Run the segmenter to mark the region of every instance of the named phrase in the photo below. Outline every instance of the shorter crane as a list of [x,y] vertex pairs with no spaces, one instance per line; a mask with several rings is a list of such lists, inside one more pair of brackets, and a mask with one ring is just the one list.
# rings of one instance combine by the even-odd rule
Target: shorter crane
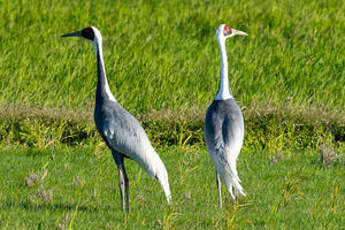
[[205,141],[210,157],[216,168],[216,178],[218,193],[219,204],[222,208],[221,187],[221,179],[234,200],[238,197],[238,191],[241,195],[245,196],[242,186],[241,187],[236,167],[236,162],[242,146],[244,137],[244,127],[243,116],[240,108],[237,104],[232,95],[229,88],[228,75],[228,64],[225,43],[227,38],[237,35],[248,35],[244,32],[233,29],[223,23],[217,28],[216,37],[219,45],[221,56],[221,78],[218,92],[214,100],[207,110],[205,121]]
[[129,212],[129,181],[126,172],[124,162],[124,158],[128,158],[135,161],[151,176],[157,179],[163,188],[168,204],[170,203],[171,195],[168,179],[168,174],[164,164],[152,146],[148,138],[146,133],[138,121],[117,102],[110,90],[107,79],[105,69],[102,50],[102,35],[96,27],[91,26],[79,31],[65,34],[61,37],[67,37],[74,36],[83,38],[93,43],[97,61],[97,80],[96,101],[94,113],[94,120],[98,131],[112,152],[113,157],[117,166],[119,177],[119,183],[121,199],[121,206],[123,211],[125,211],[124,197],[126,196],[126,211]]

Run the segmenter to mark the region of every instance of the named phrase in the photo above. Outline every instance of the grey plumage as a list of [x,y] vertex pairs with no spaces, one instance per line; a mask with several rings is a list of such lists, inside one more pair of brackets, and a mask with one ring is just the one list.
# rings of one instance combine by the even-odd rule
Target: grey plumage
[[240,181],[237,174],[236,165],[236,161],[242,145],[244,134],[244,125],[242,113],[234,99],[228,99],[226,100],[214,100],[207,111],[205,121],[205,140],[211,159],[214,164],[219,175],[230,193],[233,194],[233,189],[237,189],[243,195],[243,189],[239,183]]
[[94,117],[96,126],[98,131],[108,146],[118,158],[123,158],[121,157],[129,158],[136,161],[149,175],[154,177],[158,174],[151,160],[155,160],[155,163],[160,163],[160,159],[158,155],[150,155],[155,152],[148,138],[146,133],[138,121],[119,104],[114,101],[106,100],[102,103],[97,103],[95,108]]
[[97,79],[96,102],[94,113],[94,120],[98,131],[108,146],[111,150],[118,169],[121,200],[121,205],[124,212],[125,210],[125,196],[126,198],[126,211],[129,212],[129,183],[124,164],[124,158],[128,158],[135,161],[151,176],[158,180],[162,187],[169,204],[171,197],[170,188],[168,180],[168,174],[164,165],[157,153],[156,153],[149,140],[146,133],[138,121],[117,102],[111,92],[107,81],[102,52],[102,36],[96,27],[88,27],[83,30],[63,35],[62,37],[75,36],[81,37],[91,41],[94,46],[97,62]]

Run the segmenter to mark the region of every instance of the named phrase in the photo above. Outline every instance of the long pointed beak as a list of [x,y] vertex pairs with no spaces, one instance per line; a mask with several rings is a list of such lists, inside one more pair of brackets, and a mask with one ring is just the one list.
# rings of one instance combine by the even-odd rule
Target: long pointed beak
[[239,35],[248,36],[248,34],[244,32],[238,30],[232,29],[232,34],[237,35]]
[[75,31],[77,32],[67,33],[61,36],[62,38],[65,37],[81,37],[81,31]]

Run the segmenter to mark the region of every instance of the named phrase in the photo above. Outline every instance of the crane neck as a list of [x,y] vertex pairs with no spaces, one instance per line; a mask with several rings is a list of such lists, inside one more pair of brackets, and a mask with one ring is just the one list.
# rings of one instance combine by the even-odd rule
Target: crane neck
[[225,43],[225,39],[219,39],[218,42],[220,50],[221,60],[221,76],[218,93],[217,94],[215,98],[215,100],[225,100],[233,98],[229,87],[228,72],[228,60],[227,56]]
[[106,99],[114,101],[116,101],[109,87],[107,79],[106,74],[103,56],[102,45],[102,40],[98,41],[98,40],[93,43],[94,45],[95,52],[97,61],[97,81],[96,100],[96,104]]

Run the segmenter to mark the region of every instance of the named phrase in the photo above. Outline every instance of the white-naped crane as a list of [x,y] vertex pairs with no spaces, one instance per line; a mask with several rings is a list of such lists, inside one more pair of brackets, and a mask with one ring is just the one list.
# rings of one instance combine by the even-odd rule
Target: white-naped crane
[[126,172],[124,162],[124,158],[128,158],[135,161],[147,172],[149,176],[156,178],[159,182],[163,189],[169,205],[171,198],[171,194],[168,179],[168,174],[164,164],[152,146],[145,131],[138,121],[117,102],[112,93],[109,87],[106,75],[102,49],[102,37],[100,32],[96,27],[90,26],[82,30],[65,34],[60,37],[69,37],[73,36],[83,38],[93,43],[97,61],[97,81],[96,100],[94,112],[94,120],[98,131],[112,152],[113,157],[117,166],[119,178],[119,185],[121,197],[121,207],[125,213],[125,196],[126,198],[126,212],[129,213],[129,181]]
[[221,181],[222,181],[231,195],[235,202],[239,193],[244,196],[245,196],[242,186],[241,187],[236,167],[236,162],[242,146],[244,137],[244,125],[243,116],[240,108],[237,104],[229,88],[228,73],[228,63],[225,43],[227,38],[237,35],[248,35],[244,32],[240,31],[231,28],[227,25],[223,24],[218,27],[216,34],[216,38],[219,45],[221,57],[221,76],[218,93],[207,111],[205,121],[205,141],[209,155],[216,168],[216,180],[218,192],[219,205],[222,207],[221,187]]

